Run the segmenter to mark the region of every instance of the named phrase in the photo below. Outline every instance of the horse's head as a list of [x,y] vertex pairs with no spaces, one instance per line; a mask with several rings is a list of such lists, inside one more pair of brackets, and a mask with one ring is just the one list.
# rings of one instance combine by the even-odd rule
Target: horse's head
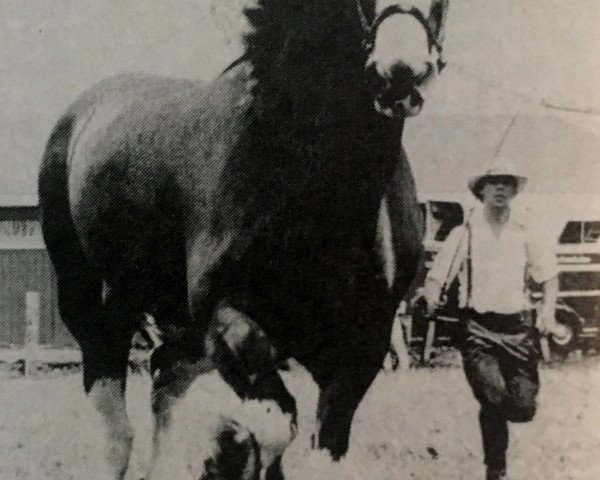
[[373,14],[370,19],[363,5],[364,0],[356,0],[363,25],[367,35],[366,47],[369,55],[366,66],[367,79],[375,97],[375,108],[381,113],[388,116],[400,115],[409,116],[419,113],[424,102],[422,88],[442,69],[444,64],[441,56],[445,22],[449,0],[375,0],[373,7]]

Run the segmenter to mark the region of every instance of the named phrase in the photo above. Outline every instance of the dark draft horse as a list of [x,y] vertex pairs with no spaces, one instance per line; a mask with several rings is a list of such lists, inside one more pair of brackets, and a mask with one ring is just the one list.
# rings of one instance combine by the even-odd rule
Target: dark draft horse
[[[353,414],[381,366],[388,347],[395,306],[413,277],[421,247],[420,219],[412,174],[401,145],[404,118],[419,111],[423,100],[419,88],[439,71],[447,0],[376,1],[372,0],[260,0],[243,8],[250,28],[244,38],[245,54],[210,83],[131,73],[104,80],[80,96],[59,120],[47,144],[38,180],[44,239],[57,274],[60,314],[82,350],[84,386],[106,424],[106,478],[122,479],[127,471],[134,432],[126,414],[125,389],[129,349],[145,314],[153,315],[164,342],[152,355],[153,408],[156,419],[154,465],[170,454],[166,446],[173,405],[199,374],[216,369],[241,398],[271,400],[294,421],[296,405],[276,370],[275,358],[294,358],[307,368],[320,388],[314,448],[327,449],[335,460],[347,452]],[[256,478],[246,464],[221,466],[217,457],[207,462],[203,478]],[[272,479],[278,477],[277,460],[261,467]],[[151,479],[167,476],[155,467]]]

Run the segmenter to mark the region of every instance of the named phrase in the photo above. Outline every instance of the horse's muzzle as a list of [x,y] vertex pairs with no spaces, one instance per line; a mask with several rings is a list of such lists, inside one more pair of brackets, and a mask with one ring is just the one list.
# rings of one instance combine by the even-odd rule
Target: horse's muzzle
[[417,87],[413,87],[408,93],[400,97],[398,95],[393,88],[389,88],[376,95],[374,101],[374,105],[377,112],[389,117],[400,116],[407,117],[417,115],[421,110],[424,103],[423,97]]
[[431,75],[430,69],[423,75],[415,76],[410,69],[406,68],[393,70],[390,77],[381,74],[374,63],[369,63],[365,71],[368,88],[373,97],[375,110],[379,113],[389,117],[402,116],[406,117],[417,115],[422,109],[424,102],[424,98],[422,92],[421,87]]

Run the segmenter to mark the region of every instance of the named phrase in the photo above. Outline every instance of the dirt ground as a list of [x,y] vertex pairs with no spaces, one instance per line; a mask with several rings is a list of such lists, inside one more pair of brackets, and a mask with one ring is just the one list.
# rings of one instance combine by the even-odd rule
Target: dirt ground
[[[459,367],[419,368],[404,372],[381,372],[357,413],[348,456],[339,464],[326,464],[310,455],[307,446],[316,393],[315,387],[304,372],[296,369],[286,374],[286,381],[299,400],[300,434],[286,456],[286,471],[291,479],[363,479],[459,480],[483,479],[476,407]],[[21,378],[0,378],[0,480],[64,480],[90,478],[98,455],[98,428],[81,388],[80,375],[71,373],[31,379]],[[594,480],[600,478],[600,361],[596,358],[551,368],[543,368],[539,411],[534,423],[511,426],[510,467],[512,478],[532,480]],[[129,385],[129,410],[137,434],[129,480],[140,480],[150,449],[149,379],[147,375],[132,375]],[[198,405],[216,404],[223,387],[213,376],[203,380],[204,398],[198,399]]]

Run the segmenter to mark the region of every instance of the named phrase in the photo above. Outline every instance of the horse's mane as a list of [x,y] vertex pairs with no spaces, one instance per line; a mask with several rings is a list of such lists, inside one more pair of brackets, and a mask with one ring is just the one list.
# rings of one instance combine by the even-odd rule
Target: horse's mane
[[[342,76],[353,70],[360,71],[364,65],[365,57],[361,48],[364,32],[360,22],[356,0],[255,0],[254,5],[246,7],[245,11],[251,30],[245,37],[247,57],[252,64],[259,88],[263,90],[300,89],[314,87],[317,94],[327,76],[336,75]],[[373,0],[362,0],[364,10],[369,13],[373,8]]]
[[[253,155],[252,162],[258,157],[262,159],[261,170],[277,171],[284,165],[295,165],[287,174],[287,183],[311,182],[310,188],[329,196],[333,202],[349,198],[342,190],[361,192],[381,190],[395,164],[400,147],[403,119],[390,121],[377,114],[365,81],[365,66],[368,55],[364,47],[365,33],[356,0],[255,0],[255,5],[246,7],[245,13],[250,29],[244,38],[246,52],[243,58],[251,64],[254,80],[254,110],[259,139],[268,138],[262,145],[263,151]],[[360,0],[363,12],[368,19],[373,19],[375,0]]]

